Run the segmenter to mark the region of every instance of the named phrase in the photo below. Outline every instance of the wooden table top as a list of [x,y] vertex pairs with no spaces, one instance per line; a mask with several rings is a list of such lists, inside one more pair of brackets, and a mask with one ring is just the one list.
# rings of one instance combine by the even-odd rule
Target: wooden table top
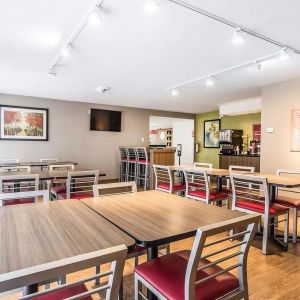
[[[49,165],[49,163],[47,162],[33,161],[29,161],[31,162],[27,162],[11,163],[0,163],[0,167],[20,166],[24,166],[39,167],[44,167]],[[61,161],[59,162],[51,162],[51,163],[56,165],[63,164],[71,164],[76,165],[79,163],[71,161],[67,161],[61,162]]]
[[226,177],[230,175],[229,169],[228,171],[227,169],[207,168],[195,167],[192,165],[173,165],[175,166],[170,166],[170,170],[173,171],[193,170],[206,170],[208,175],[210,176],[217,177]]
[[124,244],[129,247],[133,246],[135,241],[130,237],[111,223],[78,201],[70,200],[65,200],[46,203],[39,203],[0,207],[0,235],[1,239],[0,248],[0,283],[1,281],[1,275],[10,272],[73,256]]
[[201,226],[212,224],[242,216],[244,214],[230,210],[188,199],[167,193],[155,191],[146,191],[143,192],[104,196],[105,197],[85,199],[81,201],[103,216],[135,239],[141,245],[147,247],[155,246],[189,237],[194,236],[197,229]]

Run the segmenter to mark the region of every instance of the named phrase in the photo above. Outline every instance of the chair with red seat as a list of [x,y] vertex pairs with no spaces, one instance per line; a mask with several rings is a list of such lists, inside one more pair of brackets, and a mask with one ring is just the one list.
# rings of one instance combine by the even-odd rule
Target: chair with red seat
[[[247,175],[231,174],[230,177],[233,194],[233,198],[232,209],[238,211],[249,213],[258,213],[261,215],[263,222],[263,233],[262,254],[268,254],[267,245],[271,227],[277,225],[279,221],[275,221],[279,215],[285,218],[280,221],[285,223],[284,228],[284,237],[283,242],[287,249],[288,245],[289,212],[289,208],[285,206],[276,203],[272,203],[269,194],[268,183],[266,177],[262,177]],[[244,187],[251,184],[251,189],[249,190]],[[275,231],[274,229],[274,238],[276,238]]]
[[93,186],[97,184],[98,184],[99,174],[99,170],[94,170],[92,171],[82,171],[68,172],[68,174],[66,186],[66,192],[64,193],[60,193],[58,196],[58,200],[67,199],[71,199],[80,200],[85,198],[89,198],[93,197]]
[[[52,199],[58,200],[58,195],[62,193],[66,193],[66,180],[64,179],[52,179],[54,180],[48,181],[48,189],[50,189],[51,200]],[[49,170],[50,172],[66,170],[74,170],[75,166],[74,164],[49,164]]]
[[120,170],[119,181],[122,182],[127,181],[128,169],[128,152],[127,147],[123,146],[121,146],[119,147],[120,161]]
[[[4,291],[9,291],[23,284],[30,285],[42,282],[46,282],[55,277],[65,276],[67,274],[75,274],[72,276],[68,276],[68,282],[58,286],[52,286],[51,288],[43,290],[22,297],[19,299],[50,300],[77,299],[92,300],[93,296],[97,296],[97,300],[101,294],[101,299],[112,300],[117,300],[123,272],[127,250],[126,245],[117,246],[66,258],[23,269],[17,272],[8,273],[7,277],[0,282],[0,293]],[[87,270],[99,264],[106,264],[109,268],[105,272],[90,276]],[[96,278],[107,278],[107,282],[100,287],[95,287],[91,283]]]
[[[135,268],[135,300],[147,297],[142,292],[141,287],[143,285],[160,299],[186,300],[237,299],[248,299],[247,266],[247,259],[249,248],[255,232],[259,219],[259,214],[254,215],[247,215],[215,224],[200,227],[197,231],[193,246],[191,251],[183,251],[175,252],[170,254],[142,264]],[[234,228],[236,229],[236,233],[228,236],[228,232]],[[238,277],[229,272],[235,269],[238,270]],[[226,268],[221,266],[223,262],[226,262]],[[237,239],[233,242],[229,242],[232,238]]]
[[144,187],[144,191],[148,189],[146,188],[150,186],[150,173],[149,175],[150,167],[149,169],[150,163],[148,153],[146,147],[136,147],[137,161],[137,172],[136,181],[138,185],[140,182],[143,183]]
[[194,168],[203,168],[212,169],[213,165],[214,164],[208,163],[206,163],[194,162]]
[[[297,243],[298,233],[297,235],[298,223],[298,212],[300,209],[300,189],[298,188],[293,188],[288,189],[278,188],[278,192],[277,196],[276,203],[289,207],[292,210],[293,214],[293,240],[292,238],[293,243]],[[287,170],[283,170],[279,169],[278,171],[277,169],[277,175],[291,177],[299,177],[300,175],[300,171]]]
[[155,190],[164,192],[180,194],[180,193],[184,193],[185,189],[185,184],[184,184],[180,182],[175,182],[174,177],[173,177],[170,169],[168,166],[158,165],[154,165],[151,167],[153,167],[155,178]]
[[214,204],[219,202],[226,201],[227,208],[229,208],[229,201],[227,193],[217,191],[210,188],[210,182],[209,178],[205,169],[200,169],[198,170],[184,170],[184,173],[186,185],[186,198],[197,200],[199,200],[208,204]]
[[127,177],[126,181],[136,181],[137,177],[137,160],[138,160],[137,156],[136,147],[127,147],[128,159],[128,164]]

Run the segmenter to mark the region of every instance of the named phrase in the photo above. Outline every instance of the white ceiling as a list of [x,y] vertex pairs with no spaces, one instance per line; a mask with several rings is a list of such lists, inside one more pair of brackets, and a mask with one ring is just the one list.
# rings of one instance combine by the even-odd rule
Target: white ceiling
[[[161,8],[154,14],[148,14],[143,11],[144,0],[104,0],[102,13],[103,23],[97,27],[87,26],[80,35],[73,47],[72,55],[66,59],[58,69],[58,77],[53,77],[48,74],[48,67],[60,48],[88,10],[92,2],[84,0],[11,0],[7,1],[1,0],[0,5],[0,93],[7,93],[88,102],[197,113],[216,109],[220,103],[259,95],[262,86],[286,80],[300,76],[300,55],[295,55],[291,60],[270,62],[259,73],[245,69],[228,73],[218,76],[216,85],[210,88],[206,87],[203,81],[192,84],[181,90],[180,97],[172,97],[166,88],[178,83],[278,51],[279,48],[257,39],[249,37],[244,45],[231,45],[232,29],[224,25],[178,6],[166,0],[161,0]],[[300,49],[300,36],[297,31],[300,26],[300,0],[277,1],[271,0],[185,0],[190,3],[289,45]],[[108,94],[99,94],[94,90],[99,85],[112,87]]]

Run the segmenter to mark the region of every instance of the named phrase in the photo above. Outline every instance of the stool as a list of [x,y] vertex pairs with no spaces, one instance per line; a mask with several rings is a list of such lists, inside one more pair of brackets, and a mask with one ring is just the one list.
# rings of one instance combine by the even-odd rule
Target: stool
[[137,157],[136,148],[134,147],[127,147],[128,158],[127,163],[128,161],[127,181],[136,181],[137,177]]
[[136,147],[137,161],[137,184],[138,186],[140,182],[143,183],[144,183],[144,190],[147,190],[147,186],[148,188],[150,184],[150,177],[149,166],[150,164],[146,147]]
[[128,152],[127,147],[123,146],[121,146],[119,147],[120,159],[120,173],[119,180],[120,182],[127,181],[128,171]]

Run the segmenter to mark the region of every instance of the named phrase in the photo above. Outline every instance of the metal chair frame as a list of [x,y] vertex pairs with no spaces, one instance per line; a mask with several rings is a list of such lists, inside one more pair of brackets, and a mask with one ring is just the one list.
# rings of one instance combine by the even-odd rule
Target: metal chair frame
[[122,182],[127,181],[128,167],[128,154],[127,147],[123,146],[121,146],[119,147],[120,161],[120,172],[119,181]]
[[148,155],[147,148],[145,147],[136,147],[137,161],[137,172],[136,181],[138,185],[140,180],[142,182],[144,183],[144,190],[147,190],[147,186],[148,188],[150,185],[150,167],[149,169],[150,164]]

